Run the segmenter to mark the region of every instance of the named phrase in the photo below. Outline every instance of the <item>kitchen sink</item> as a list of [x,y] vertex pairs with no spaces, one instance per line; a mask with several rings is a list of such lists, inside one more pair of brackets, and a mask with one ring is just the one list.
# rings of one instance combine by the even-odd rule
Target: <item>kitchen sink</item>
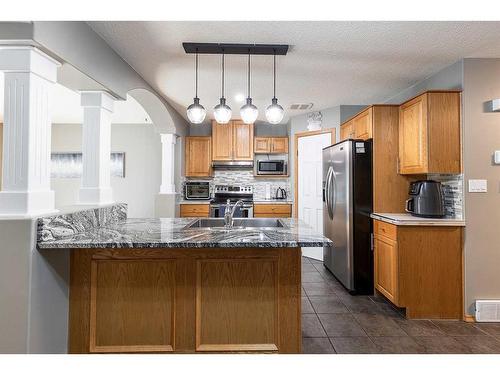
[[[257,228],[262,229],[283,228],[287,228],[289,227],[279,219],[273,218],[234,218],[233,223],[233,229],[250,229]],[[192,229],[196,228],[207,229],[224,229],[224,218],[210,218],[204,219],[198,219],[185,226],[184,229]]]

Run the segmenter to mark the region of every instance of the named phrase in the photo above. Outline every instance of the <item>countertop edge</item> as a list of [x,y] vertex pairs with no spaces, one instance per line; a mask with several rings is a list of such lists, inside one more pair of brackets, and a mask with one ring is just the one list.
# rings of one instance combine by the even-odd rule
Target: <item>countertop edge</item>
[[371,218],[392,224],[399,226],[454,226],[465,227],[466,225],[464,220],[454,219],[427,219],[409,218],[403,220],[389,217],[382,214],[378,214],[374,213],[370,215]]

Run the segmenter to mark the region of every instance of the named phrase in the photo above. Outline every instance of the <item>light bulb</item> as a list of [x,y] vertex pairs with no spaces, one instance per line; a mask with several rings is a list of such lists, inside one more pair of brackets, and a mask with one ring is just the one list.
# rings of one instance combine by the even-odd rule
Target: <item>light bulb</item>
[[224,97],[223,97],[221,98],[220,99],[220,103],[216,106],[214,108],[214,116],[218,124],[227,124],[230,120],[232,115],[232,111],[230,107],[226,105],[226,101]]
[[256,106],[252,104],[252,100],[251,98],[247,98],[246,100],[246,104],[240,108],[240,114],[242,119],[245,124],[253,124],[257,118],[258,116],[258,110]]
[[284,109],[278,103],[277,97],[272,99],[272,104],[266,108],[266,117],[269,123],[273,124],[277,124],[281,122],[284,116]]
[[190,122],[194,124],[201,124],[204,120],[206,115],[206,111],[204,107],[199,103],[199,98],[195,97],[194,100],[193,104],[190,105],[187,109],[187,116]]

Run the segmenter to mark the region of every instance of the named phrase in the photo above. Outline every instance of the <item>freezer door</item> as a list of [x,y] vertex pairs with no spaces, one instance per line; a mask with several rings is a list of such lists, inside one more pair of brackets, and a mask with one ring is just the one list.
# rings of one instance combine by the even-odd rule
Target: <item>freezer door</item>
[[346,141],[330,147],[324,150],[323,158],[324,200],[324,235],[333,240],[333,247],[324,247],[324,264],[348,290],[353,290],[354,286],[353,273],[353,263],[352,254],[353,250],[352,227],[352,195],[351,191],[352,183],[352,146],[352,141]]

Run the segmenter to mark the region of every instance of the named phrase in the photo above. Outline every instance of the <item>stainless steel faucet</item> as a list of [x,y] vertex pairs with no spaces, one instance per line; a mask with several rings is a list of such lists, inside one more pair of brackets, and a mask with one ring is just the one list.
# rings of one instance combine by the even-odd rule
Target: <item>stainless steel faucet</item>
[[224,216],[224,228],[229,229],[233,228],[233,217],[235,212],[238,205],[242,205],[244,204],[243,200],[239,200],[234,204],[232,208],[231,209],[230,200],[229,198],[226,203],[226,206]]

